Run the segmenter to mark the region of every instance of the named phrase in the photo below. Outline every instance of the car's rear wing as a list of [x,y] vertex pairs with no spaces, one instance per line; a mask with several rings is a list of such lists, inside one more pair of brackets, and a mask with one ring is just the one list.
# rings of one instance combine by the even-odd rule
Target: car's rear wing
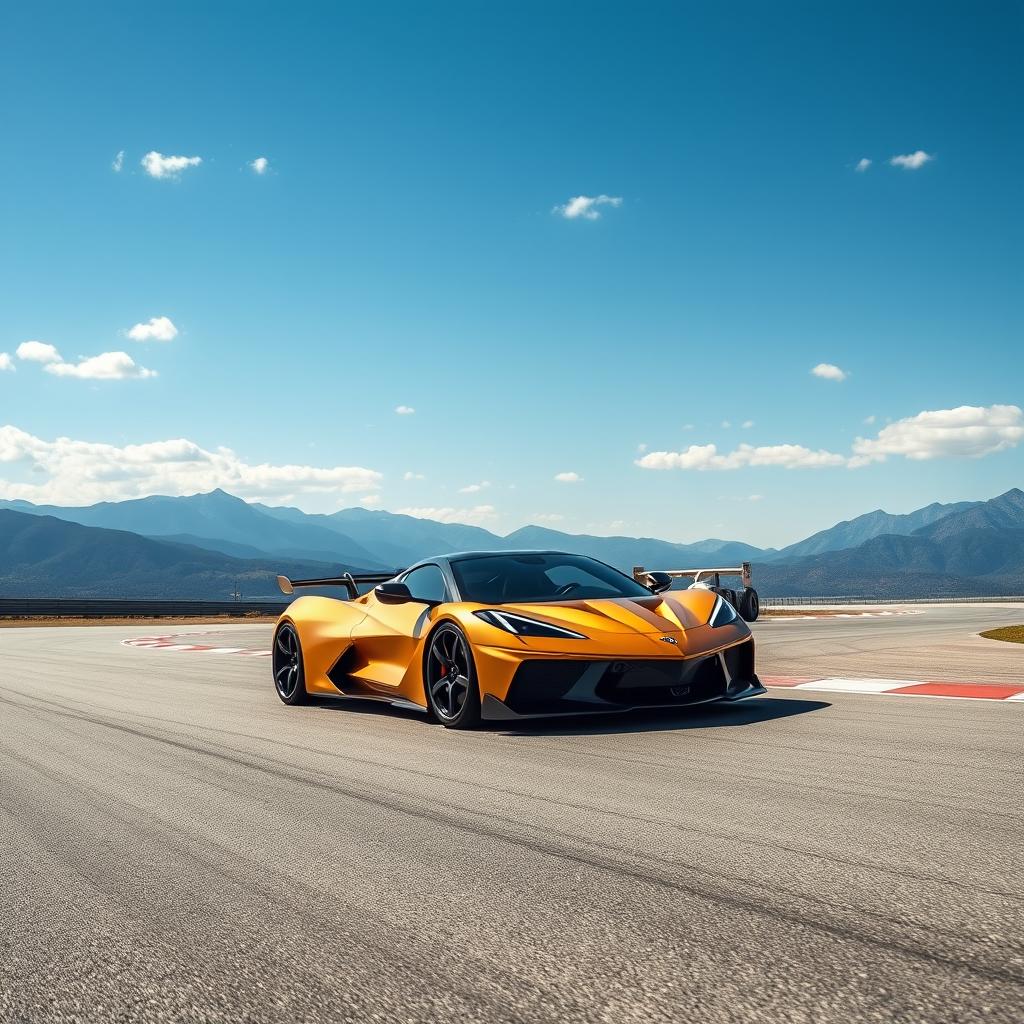
[[376,584],[390,581],[403,570],[396,570],[391,572],[356,574],[346,572],[337,577],[297,580],[292,580],[282,575],[277,575],[277,583],[283,594],[290,595],[294,592],[295,588],[314,587],[343,587],[347,590],[349,599],[356,599],[359,595],[358,584]]
[[[713,587],[717,588],[721,586],[721,576],[740,576],[744,588],[751,588],[751,566],[749,562],[743,562],[739,567],[725,568],[721,567],[692,569],[658,570],[673,578],[693,578],[694,583],[709,582]],[[633,566],[633,576],[636,581],[646,585],[648,573],[655,570],[648,570],[642,566]]]

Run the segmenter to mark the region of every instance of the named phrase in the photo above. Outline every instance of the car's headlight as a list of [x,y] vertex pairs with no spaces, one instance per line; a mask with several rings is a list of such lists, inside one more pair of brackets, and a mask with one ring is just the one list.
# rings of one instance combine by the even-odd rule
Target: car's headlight
[[518,636],[576,639],[587,639],[584,635],[567,629],[507,612],[494,610],[480,610],[473,614],[493,626]]
[[733,606],[723,598],[719,596],[716,601],[713,610],[709,619],[709,625],[713,627],[719,627],[733,622],[737,617],[737,612]]

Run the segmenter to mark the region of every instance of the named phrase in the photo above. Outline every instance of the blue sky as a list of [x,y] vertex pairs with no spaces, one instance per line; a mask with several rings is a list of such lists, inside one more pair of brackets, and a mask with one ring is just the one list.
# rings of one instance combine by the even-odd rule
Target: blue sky
[[[1024,482],[1024,371],[1022,367],[1021,14],[1014,4],[657,5],[653,4],[32,4],[4,13],[8,45],[0,72],[6,151],[0,178],[0,496],[69,503],[220,487],[321,512],[360,503],[483,524],[501,533],[537,520],[573,532],[619,532],[688,540],[714,535],[777,545],[877,506],[900,512],[934,501],[987,497]],[[176,170],[166,157],[201,158]]]

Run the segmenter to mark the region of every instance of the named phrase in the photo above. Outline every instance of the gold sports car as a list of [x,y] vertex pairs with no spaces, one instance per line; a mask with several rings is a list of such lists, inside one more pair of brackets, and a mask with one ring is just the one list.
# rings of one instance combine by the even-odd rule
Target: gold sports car
[[[748,626],[724,597],[706,588],[669,591],[672,581],[666,573],[646,572],[644,585],[604,563],[585,556],[551,551],[464,552],[425,560],[401,572],[296,581],[278,577],[280,589],[342,587],[348,591],[348,600],[309,595],[295,599],[280,618],[274,636],[272,666],[276,692],[286,705],[302,704],[315,695],[383,701],[428,712],[448,728],[471,728],[480,721],[608,712],[655,707],[675,708],[717,701],[734,701],[766,692],[754,672],[754,643]],[[359,584],[374,586],[360,597]]]

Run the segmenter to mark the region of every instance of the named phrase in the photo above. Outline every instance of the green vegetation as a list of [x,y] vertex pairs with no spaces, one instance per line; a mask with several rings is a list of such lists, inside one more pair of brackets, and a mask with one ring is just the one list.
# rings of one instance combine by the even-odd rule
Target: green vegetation
[[1024,625],[1015,625],[992,629],[979,634],[984,638],[1024,644]]

